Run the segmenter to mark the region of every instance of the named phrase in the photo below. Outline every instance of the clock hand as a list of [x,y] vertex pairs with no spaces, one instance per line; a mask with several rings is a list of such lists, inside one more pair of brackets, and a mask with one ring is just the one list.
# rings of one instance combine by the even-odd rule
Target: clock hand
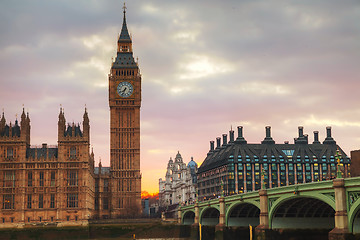
[[125,93],[126,89],[127,90],[126,86],[122,91],[122,93]]

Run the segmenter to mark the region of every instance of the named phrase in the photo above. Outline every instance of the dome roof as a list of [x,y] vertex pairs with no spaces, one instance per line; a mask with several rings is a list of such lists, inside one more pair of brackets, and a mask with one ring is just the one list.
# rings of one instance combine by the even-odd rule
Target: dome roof
[[193,157],[191,157],[191,161],[189,162],[187,166],[191,168],[197,168],[198,167],[197,163],[193,160]]

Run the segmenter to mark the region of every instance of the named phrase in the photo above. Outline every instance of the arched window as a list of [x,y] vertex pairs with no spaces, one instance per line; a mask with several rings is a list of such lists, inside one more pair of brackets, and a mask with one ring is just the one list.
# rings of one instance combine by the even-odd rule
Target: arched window
[[8,147],[7,150],[7,158],[13,158],[13,148],[12,147]]
[[71,147],[70,150],[70,158],[72,159],[76,158],[76,147]]

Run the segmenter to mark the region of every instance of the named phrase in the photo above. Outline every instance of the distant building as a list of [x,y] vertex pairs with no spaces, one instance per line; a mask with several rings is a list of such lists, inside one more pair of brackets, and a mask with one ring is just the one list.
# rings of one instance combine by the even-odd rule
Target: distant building
[[264,183],[266,188],[271,188],[302,183],[332,179],[336,176],[337,163],[335,157],[337,149],[341,155],[340,163],[342,171],[345,177],[350,176],[350,158],[344,153],[331,136],[331,127],[327,127],[327,136],[321,145],[317,131],[314,132],[314,141],[310,145],[308,142],[308,135],[303,135],[303,127],[299,127],[299,137],[294,139],[294,145],[287,142],[283,144],[276,144],[271,136],[270,127],[266,127],[266,138],[259,144],[248,144],[243,135],[243,128],[238,126],[238,137],[234,140],[234,131],[229,131],[230,139],[229,143],[227,140],[227,134],[223,134],[223,143],[221,146],[221,137],[217,138],[217,145],[214,149],[214,141],[210,141],[210,149],[204,161],[198,170],[198,194],[200,199],[216,197],[221,194],[230,194],[247,192],[261,189],[261,180],[262,168],[264,175]]
[[351,160],[351,171],[350,169],[351,175],[352,177],[356,177],[360,176],[360,150],[355,150],[350,152]]
[[191,161],[187,165],[184,163],[180,153],[178,152],[176,156],[174,162],[170,157],[167,167],[165,178],[165,180],[159,179],[159,199],[160,207],[164,207],[180,203],[185,204],[193,202],[197,196],[197,190],[196,186],[197,180],[196,176],[197,168],[197,163],[191,157]]

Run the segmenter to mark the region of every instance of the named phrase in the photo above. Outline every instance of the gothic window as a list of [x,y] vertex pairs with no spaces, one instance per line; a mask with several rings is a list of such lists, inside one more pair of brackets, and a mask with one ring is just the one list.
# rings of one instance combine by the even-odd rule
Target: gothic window
[[39,175],[39,186],[42,186],[40,187],[44,186],[44,172],[40,172]]
[[76,170],[70,170],[69,169],[68,174],[67,178],[68,176],[67,182],[68,186],[77,186],[78,184],[78,171]]
[[67,207],[70,208],[77,208],[78,206],[78,194],[67,194]]
[[95,198],[95,210],[98,210],[99,208],[99,202],[98,198]]
[[51,180],[50,184],[53,188],[55,185],[55,171],[52,171],[51,174]]
[[42,209],[43,207],[43,194],[39,194],[39,209]]
[[32,172],[28,172],[28,187],[32,187]]
[[109,208],[109,203],[108,198],[103,198],[103,209],[106,210]]
[[50,208],[55,208],[55,194],[51,194],[50,197]]
[[27,208],[30,209],[32,208],[32,196],[30,193],[27,197]]
[[102,191],[107,192],[109,191],[109,180],[108,179],[104,179],[104,190]]
[[14,202],[15,199],[14,194],[6,194],[8,195],[3,195],[3,209],[14,209],[14,204],[15,200]]
[[8,147],[7,150],[7,158],[13,158],[13,148],[12,147]]
[[4,174],[4,187],[15,187],[15,171],[5,171]]
[[99,192],[99,181],[97,178],[95,181],[95,192]]
[[76,147],[71,147],[70,150],[70,157],[71,159],[75,159],[76,157]]

